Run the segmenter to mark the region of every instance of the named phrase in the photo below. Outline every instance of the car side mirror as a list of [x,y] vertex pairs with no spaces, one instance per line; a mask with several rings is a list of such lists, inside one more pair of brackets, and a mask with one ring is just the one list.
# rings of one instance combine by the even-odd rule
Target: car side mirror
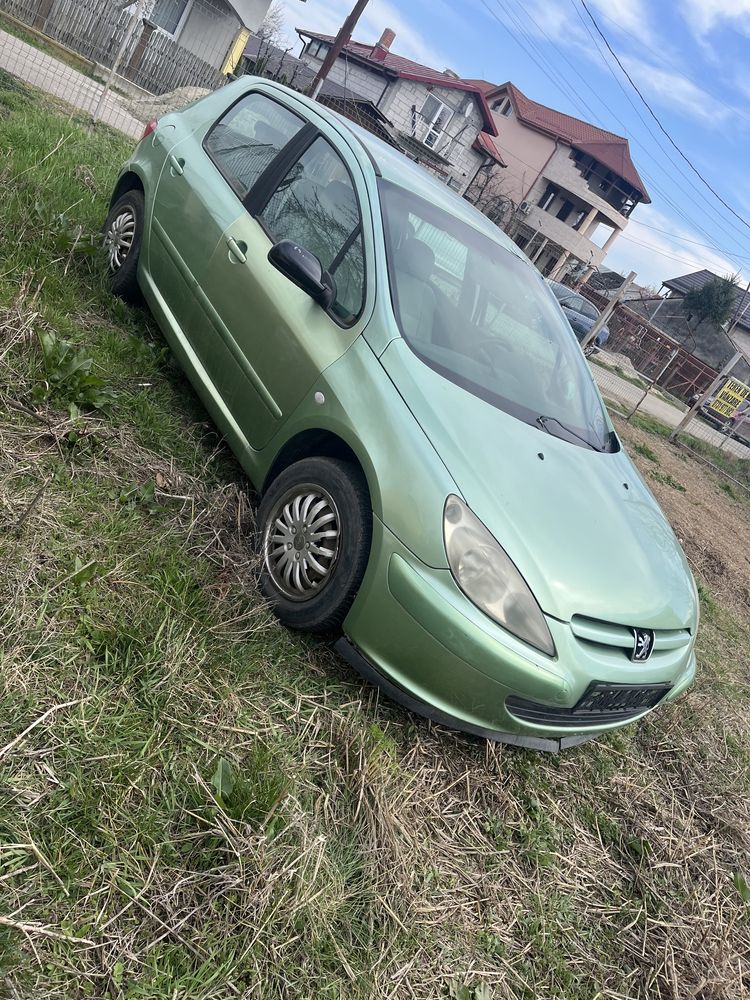
[[273,246],[268,253],[269,262],[325,309],[329,308],[335,299],[336,293],[334,280],[323,267],[318,257],[310,251],[291,240],[285,239]]

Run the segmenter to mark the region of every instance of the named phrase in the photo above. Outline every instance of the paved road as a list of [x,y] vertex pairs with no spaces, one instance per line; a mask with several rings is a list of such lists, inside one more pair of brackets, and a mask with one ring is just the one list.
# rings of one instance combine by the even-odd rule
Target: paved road
[[[592,364],[591,369],[604,397],[620,405],[627,413],[631,412],[643,395],[643,390],[614,373],[596,364]],[[736,441],[728,439],[701,419],[693,419],[688,429],[688,433],[735,455],[750,460],[750,449]],[[650,415],[670,427],[675,427],[684,416],[683,411],[650,392],[640,406],[639,411]]]
[[[0,30],[0,67],[25,82],[39,88],[75,108],[90,114],[94,113],[104,89],[102,85],[57,59],[5,32]],[[134,117],[122,106],[116,95],[109,93],[105,100],[100,119],[130,137],[139,138],[143,131],[143,124]]]

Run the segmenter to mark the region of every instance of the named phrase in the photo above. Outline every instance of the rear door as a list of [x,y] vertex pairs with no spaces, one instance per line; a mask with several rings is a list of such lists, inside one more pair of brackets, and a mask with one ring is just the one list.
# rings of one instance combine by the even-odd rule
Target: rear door
[[251,91],[232,104],[208,129],[204,127],[184,138],[170,149],[156,190],[152,222],[148,264],[155,290],[172,319],[200,356],[210,355],[215,342],[215,331],[204,311],[198,308],[201,298],[200,290],[210,260],[225,231],[244,211],[242,202],[265,169],[306,125],[303,119],[266,95]]

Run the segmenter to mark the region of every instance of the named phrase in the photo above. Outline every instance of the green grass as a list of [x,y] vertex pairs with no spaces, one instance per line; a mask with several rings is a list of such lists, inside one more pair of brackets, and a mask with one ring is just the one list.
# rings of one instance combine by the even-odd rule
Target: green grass
[[0,210],[0,693],[0,994],[25,1000],[80,997],[345,1000],[455,997],[463,1000],[615,997],[661,1000],[679,995],[743,997],[736,957],[750,953],[750,925],[736,872],[747,874],[747,831],[750,826],[748,695],[742,651],[750,648],[750,626],[701,584],[700,679],[688,697],[626,730],[557,758],[517,751],[433,728],[362,686],[325,644],[283,630],[266,611],[255,588],[253,494],[173,362],[150,318],[109,297],[100,256],[90,253],[126,143],[105,129],[93,134],[0,74],[0,166],[4,195]]
[[632,450],[646,459],[651,462],[658,463],[658,458],[651,448],[645,444],[637,443],[632,446]]
[[650,477],[661,484],[666,485],[682,493],[686,492],[685,487],[674,478],[671,474],[658,470],[651,470],[649,473]]
[[[707,460],[721,472],[726,473],[750,491],[750,462],[746,459],[738,457],[727,451],[689,434],[682,434],[677,441],[700,458]],[[646,413],[635,413],[630,420],[631,425],[662,438],[668,438],[672,432],[671,428]]]

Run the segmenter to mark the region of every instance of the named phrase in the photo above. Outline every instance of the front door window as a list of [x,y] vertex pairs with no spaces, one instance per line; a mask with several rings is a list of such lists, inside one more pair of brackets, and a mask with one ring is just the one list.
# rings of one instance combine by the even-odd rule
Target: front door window
[[283,178],[259,217],[275,242],[288,238],[315,254],[334,280],[336,287],[336,296],[332,309],[334,316],[346,325],[355,321],[363,305],[365,275],[361,220],[357,198],[349,172],[341,159],[325,139],[317,138]]

